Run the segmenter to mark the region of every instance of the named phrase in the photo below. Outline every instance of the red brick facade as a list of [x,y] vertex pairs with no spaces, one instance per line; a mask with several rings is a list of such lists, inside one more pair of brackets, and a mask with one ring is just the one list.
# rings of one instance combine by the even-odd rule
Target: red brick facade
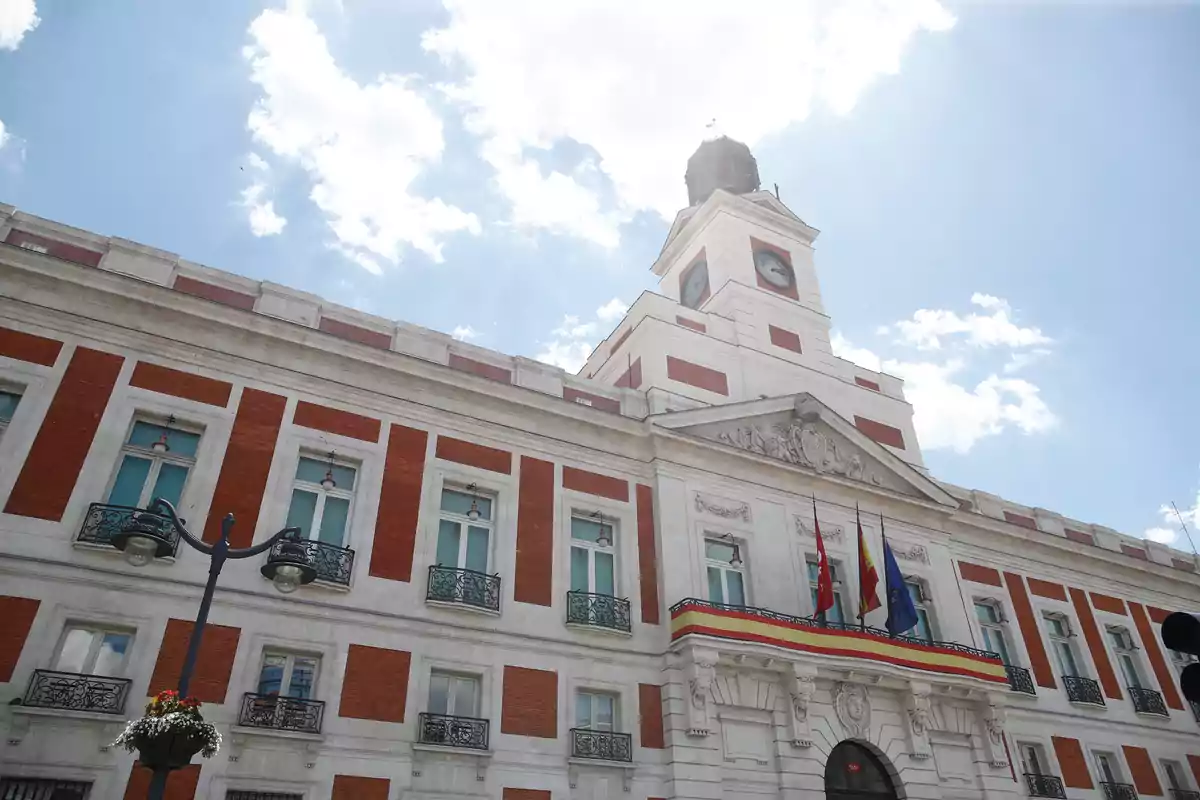
[[554,463],[522,455],[520,465],[514,591],[514,601],[547,606],[552,605],[552,587],[554,550]]
[[508,384],[512,384],[512,374],[510,370],[453,353],[450,353],[448,361],[448,365],[453,369],[474,374],[492,380]]
[[1039,686],[1052,689],[1057,687],[1047,653],[1023,579],[1020,575],[1010,572],[1005,572],[1004,577],[1022,637],[1025,643],[1034,677]]
[[378,442],[381,426],[380,420],[373,418],[305,401],[299,401],[296,406],[293,418],[293,424],[300,426],[373,443]]
[[1060,584],[1031,577],[1028,580],[1030,592],[1035,595],[1046,598],[1066,602],[1068,599],[1065,587]]
[[621,405],[619,400],[605,397],[578,390],[571,387],[563,387],[563,399],[611,413],[620,413]]
[[1125,616],[1126,612],[1125,604],[1121,599],[1094,592],[1090,593],[1093,607],[1097,610],[1105,612]]
[[1105,648],[1104,642],[1090,605],[1084,592],[1072,587],[1068,591],[1096,669],[1097,676],[1106,696],[1111,699],[1119,700],[1123,697],[1119,684]]
[[411,657],[409,652],[355,644],[351,644],[347,656],[338,713],[341,717],[400,723],[404,723]]
[[40,600],[30,598],[11,596],[0,596],[0,683],[10,681],[32,626],[40,605]]
[[623,502],[629,502],[629,483],[624,480],[572,467],[564,466],[562,470],[562,483],[564,488],[584,493],[596,495]]
[[668,379],[725,396],[729,395],[728,381],[725,373],[675,357],[667,355],[666,359]]
[[[201,768],[200,764],[191,764],[181,769],[172,770],[168,777],[163,800],[194,800]],[[132,765],[123,800],[145,800],[148,796],[153,772],[136,762]]]
[[176,278],[173,288],[177,291],[224,305],[252,312],[256,303],[255,296],[225,287],[212,284],[181,275]]
[[351,341],[377,348],[387,350],[391,348],[392,338],[390,334],[369,329],[330,318],[323,317],[319,324],[319,330],[345,340]]
[[435,453],[437,458],[504,474],[512,474],[512,456],[511,452],[478,444],[446,436],[438,436]]
[[1066,737],[1052,736],[1052,742],[1062,773],[1062,779],[1066,787],[1088,790],[1093,789],[1094,785],[1080,743],[1077,739]]
[[101,252],[59,241],[20,230],[14,228],[10,230],[5,240],[6,244],[18,246],[29,245],[44,249],[46,255],[80,264],[84,266],[93,267],[98,266],[103,256]]
[[[240,628],[214,624],[209,622],[203,630],[199,653],[188,693],[205,703],[224,703],[240,637]],[[164,690],[177,688],[193,627],[193,622],[170,618],[166,627],[153,673],[147,691],[148,697]]]
[[376,577],[406,582],[411,580],[428,437],[425,431],[392,424],[390,428],[382,485],[372,547],[369,574]]
[[643,748],[664,749],[665,745],[661,689],[660,685],[646,684],[639,684],[639,701],[640,743]]
[[390,789],[390,779],[339,774],[335,775],[332,789],[331,800],[388,800]]
[[902,432],[897,428],[866,418],[855,415],[854,420],[855,426],[862,433],[878,443],[901,449],[905,448]]
[[795,332],[772,325],[768,325],[769,333],[771,343],[775,346],[794,352],[798,354],[802,353],[801,341],[799,337]]
[[0,356],[50,367],[54,365],[63,346],[62,342],[52,339],[0,326]]
[[1031,517],[1008,511],[1003,511],[1005,520],[1012,524],[1033,530],[1038,530],[1037,525],[1035,520]]
[[982,566],[960,560],[958,563],[961,576],[964,580],[999,587],[1003,585],[1000,577],[1000,573],[994,568]]
[[1122,749],[1135,787],[1140,796],[1163,796],[1163,790],[1156,773],[1149,753],[1146,748],[1130,745],[1124,745]]
[[1183,710],[1184,706],[1177,687],[1178,676],[1168,665],[1161,650],[1159,638],[1157,637],[1144,608],[1141,604],[1130,601],[1128,607],[1147,657],[1150,662],[1167,705],[1172,709]]
[[501,729],[502,733],[552,739],[557,737],[557,717],[558,701],[556,672],[512,666],[504,666]]
[[656,533],[654,517],[654,504],[652,488],[648,485],[638,484],[636,490],[638,541],[639,581],[641,608],[641,619],[644,624],[660,624],[660,605],[658,585]]
[[143,361],[136,364],[130,380],[131,386],[215,406],[224,407],[228,405],[232,387],[230,383],[213,379],[187,372],[149,363]]

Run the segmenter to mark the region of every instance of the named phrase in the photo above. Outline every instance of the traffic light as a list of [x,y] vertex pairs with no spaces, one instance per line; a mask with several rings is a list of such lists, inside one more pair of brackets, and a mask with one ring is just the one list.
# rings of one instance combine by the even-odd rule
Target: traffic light
[[[1200,615],[1186,612],[1175,612],[1168,615],[1162,623],[1161,636],[1164,645],[1169,649],[1200,657]],[[1180,674],[1180,687],[1185,697],[1193,703],[1200,703],[1200,663],[1193,662],[1187,665]]]

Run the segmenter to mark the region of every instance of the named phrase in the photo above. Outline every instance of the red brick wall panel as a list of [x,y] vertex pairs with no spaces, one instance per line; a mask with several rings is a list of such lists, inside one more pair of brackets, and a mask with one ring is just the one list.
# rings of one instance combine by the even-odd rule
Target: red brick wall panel
[[1033,594],[1044,598],[1057,600],[1065,602],[1068,599],[1065,587],[1063,585],[1031,577],[1028,579],[1029,589]]
[[1106,696],[1111,699],[1119,700],[1123,697],[1114,671],[1105,649],[1104,642],[1091,607],[1084,592],[1072,586],[1069,590],[1070,597],[1096,668],[1097,676]]
[[1093,535],[1089,533],[1068,528],[1064,529],[1066,538],[1072,541],[1083,544],[1091,545],[1095,545],[1095,541]]
[[[164,794],[164,800],[193,800],[196,792],[201,766],[197,764],[191,764],[181,769],[172,770],[168,777]],[[153,772],[136,761],[132,766],[123,800],[144,800],[148,797]]]
[[436,458],[468,465],[503,474],[512,474],[512,455],[510,451],[490,447],[446,436],[439,435],[436,444]]
[[1190,768],[1197,785],[1200,785],[1200,755],[1188,754],[1187,759]]
[[643,748],[664,749],[665,743],[661,689],[660,685],[639,684],[639,701],[640,743]]
[[50,367],[55,364],[63,346],[61,341],[23,332],[0,326],[0,356]]
[[641,619],[644,624],[660,624],[660,606],[658,586],[657,560],[653,494],[651,487],[640,483],[636,488],[638,538],[639,582],[641,605]]
[[[215,624],[210,622],[206,626],[202,635],[200,648],[188,693],[205,703],[224,703],[240,636],[240,628]],[[170,618],[164,633],[155,667],[147,691],[149,697],[164,690],[177,688],[193,627],[193,622]]]
[[46,254],[58,258],[91,267],[97,267],[102,258],[103,254],[97,251],[29,233],[21,230],[11,229],[5,239],[5,243],[19,246],[26,244],[35,245],[46,249]]
[[794,332],[773,325],[769,325],[769,334],[771,343],[778,347],[792,351],[796,353],[802,353],[801,341],[798,335]]
[[727,374],[716,370],[668,355],[666,359],[667,363],[667,375],[670,380],[686,384],[725,396],[729,394]]
[[1125,604],[1121,599],[1094,592],[1090,592],[1093,607],[1098,610],[1113,614],[1125,616],[1126,614]]
[[537,790],[503,787],[502,800],[551,800],[552,794],[550,790]]
[[610,356],[618,350],[631,334],[634,328],[630,327],[616,339],[609,351]]
[[1066,737],[1052,736],[1051,738],[1062,773],[1062,778],[1066,787],[1089,790],[1094,788],[1082,747],[1077,739]]
[[227,407],[233,387],[230,383],[146,362],[138,362],[135,366],[130,382],[131,386],[219,407]]
[[345,775],[337,774],[334,778],[331,800],[389,800],[390,784],[389,779],[385,778]]
[[705,324],[700,322],[695,321],[682,316],[677,315],[676,320],[677,324],[702,333],[706,333],[707,329]]
[[474,374],[499,382],[509,384],[513,383],[511,370],[452,353],[449,356],[448,365],[453,369]]
[[293,423],[300,426],[373,443],[378,442],[382,422],[377,419],[304,401],[299,401],[294,412]]
[[569,387],[563,387],[563,398],[568,401],[574,402],[611,413],[620,413],[621,405],[619,400],[585,392]]
[[636,389],[641,387],[642,380],[640,357],[631,363],[625,373],[618,379],[614,385],[619,388],[625,388]]
[[399,723],[404,723],[411,657],[409,652],[355,644],[351,644],[348,651],[338,712],[341,717]]
[[1168,665],[1161,650],[1159,638],[1155,633],[1144,607],[1139,603],[1128,601],[1129,611],[1142,642],[1142,646],[1151,665],[1167,705],[1172,709],[1183,710],[1184,706],[1177,687],[1178,676]]
[[1008,511],[1004,511],[1004,518],[1008,523],[1033,530],[1038,530],[1035,518]]
[[[780,294],[795,300],[799,299],[793,266],[793,279],[789,287],[778,287],[765,280],[756,270],[755,273],[757,285],[761,288]],[[750,239],[752,251],[766,250],[776,253],[787,265],[792,266],[791,255],[787,250],[751,237]]]
[[1143,548],[1122,544],[1121,549],[1125,555],[1145,561],[1149,561],[1147,551]]
[[1056,686],[1048,656],[1023,579],[1019,574],[1005,571],[1004,578],[1029,658],[1032,671],[1039,686],[1052,689]]
[[56,521],[60,520],[73,491],[124,361],[121,356],[80,347],[73,354],[6,504],[5,513]]
[[961,576],[964,580],[1000,587],[1003,585],[1000,577],[1000,573],[994,568],[976,565],[972,563],[959,560],[958,562]]
[[876,421],[856,415],[854,419],[856,428],[866,436],[879,443],[901,449],[905,448],[902,432],[898,429]]
[[236,520],[229,539],[233,547],[248,547],[252,541],[286,405],[285,397],[252,388],[244,388],[211,503],[203,537],[207,543],[219,540],[221,523],[226,514],[233,513]]
[[501,729],[502,733],[553,739],[557,737],[557,672],[511,666],[504,667]]
[[872,391],[881,392],[881,387],[877,382],[855,376],[855,382],[858,386],[872,390]]
[[377,348],[387,350],[391,348],[392,338],[390,334],[369,329],[330,318],[321,318],[318,329],[339,338]]
[[522,455],[520,466],[514,595],[514,601],[547,606],[552,605],[552,588],[554,545],[553,519],[554,515],[554,463]]
[[38,599],[13,596],[0,596],[0,682],[11,681],[12,675],[36,616],[40,603]]
[[1147,610],[1151,621],[1157,624],[1162,624],[1171,612],[1163,609],[1151,606],[1147,606]]
[[411,580],[428,436],[427,432],[392,423],[390,430],[369,570],[370,575],[381,578],[406,582]]
[[1196,572],[1197,568],[1195,562],[1191,560],[1176,558],[1172,557],[1172,567],[1183,571],[1192,572]]
[[562,479],[563,487],[571,490],[603,497],[623,502],[629,502],[629,483],[624,480],[564,465],[562,472]]
[[173,285],[174,290],[242,310],[253,311],[256,300],[255,296],[181,275],[177,277]]
[[1157,776],[1149,752],[1144,748],[1125,744],[1122,749],[1135,787],[1140,795],[1161,796],[1164,792]]

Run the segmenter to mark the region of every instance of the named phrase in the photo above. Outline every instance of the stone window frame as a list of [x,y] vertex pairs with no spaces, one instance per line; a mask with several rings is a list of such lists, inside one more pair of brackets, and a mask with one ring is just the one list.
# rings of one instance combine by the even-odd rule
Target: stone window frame
[[[468,493],[467,487],[475,483],[477,495],[488,497],[492,503],[492,514],[488,574],[501,576],[502,597],[515,571],[516,519],[519,487],[513,475],[493,472],[482,468],[436,458],[431,451],[427,459],[422,491],[422,504],[419,540],[414,557],[414,574],[421,563],[426,570],[436,563],[443,489]],[[432,443],[437,438],[431,434],[429,438]]]
[[[420,668],[416,670],[417,712],[428,712],[429,691],[433,673],[448,673],[476,678],[479,683],[478,718],[485,719],[490,723],[499,721],[501,715],[493,708],[494,700],[495,668],[493,664],[486,662],[460,658],[450,659],[433,656],[420,656]],[[492,733],[499,733],[498,727]]]

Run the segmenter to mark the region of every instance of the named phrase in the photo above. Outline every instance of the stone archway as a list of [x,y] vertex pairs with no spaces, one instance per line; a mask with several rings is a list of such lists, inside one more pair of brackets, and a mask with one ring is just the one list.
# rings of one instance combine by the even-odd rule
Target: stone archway
[[903,794],[894,769],[884,756],[867,743],[846,739],[833,748],[828,757],[825,770],[825,784],[826,800],[903,800]]

